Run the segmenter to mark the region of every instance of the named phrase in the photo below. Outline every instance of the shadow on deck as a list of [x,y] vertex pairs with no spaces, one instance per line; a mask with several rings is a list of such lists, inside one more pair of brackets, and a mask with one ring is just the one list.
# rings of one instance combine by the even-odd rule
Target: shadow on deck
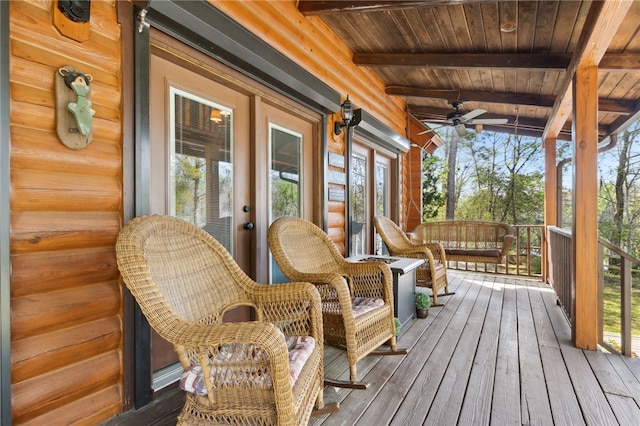
[[[398,345],[412,349],[408,355],[400,357],[368,357],[358,364],[360,376],[372,384],[366,392],[331,388],[325,390],[325,401],[341,401],[340,411],[324,418],[311,419],[311,425],[412,425],[425,424],[430,425],[581,424],[639,424],[640,414],[640,359],[577,349],[571,345],[571,330],[551,288],[537,280],[457,271],[449,271],[449,280],[456,295],[442,298],[446,306],[430,309],[428,318],[412,320],[402,330]],[[349,376],[343,351],[328,347],[325,353],[326,376],[345,379]]]
[[[638,425],[640,417],[640,359],[577,349],[571,345],[571,330],[551,288],[537,280],[507,276],[449,271],[450,286],[456,294],[442,299],[446,306],[430,309],[428,318],[410,320],[401,331],[399,347],[411,349],[405,356],[369,356],[358,363],[359,379],[372,383],[368,390],[325,388],[325,402],[340,401],[341,407],[337,413],[311,419],[310,425],[478,425],[543,424]],[[147,410],[146,417],[122,415],[107,425],[175,424],[175,405],[181,401],[180,393],[172,392],[165,402]],[[326,345],[325,358],[325,375],[332,378],[348,380],[348,366],[344,351]]]

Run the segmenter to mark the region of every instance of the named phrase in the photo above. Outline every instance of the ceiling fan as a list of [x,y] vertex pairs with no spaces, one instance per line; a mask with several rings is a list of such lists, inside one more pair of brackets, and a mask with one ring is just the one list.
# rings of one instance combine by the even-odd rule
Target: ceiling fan
[[475,109],[469,112],[464,113],[460,110],[464,104],[460,101],[454,101],[452,104],[454,111],[448,114],[445,120],[421,120],[426,123],[439,123],[441,126],[420,132],[418,135],[424,134],[441,127],[448,126],[453,126],[460,137],[467,135],[466,125],[487,124],[505,124],[509,121],[506,119],[489,119],[475,118],[487,112],[485,109]]

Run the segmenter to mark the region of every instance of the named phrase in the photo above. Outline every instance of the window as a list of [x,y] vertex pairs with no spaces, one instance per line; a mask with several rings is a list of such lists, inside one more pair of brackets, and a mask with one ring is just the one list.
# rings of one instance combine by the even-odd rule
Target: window
[[375,215],[395,216],[391,208],[391,202],[393,195],[392,187],[397,184],[391,181],[391,169],[395,156],[363,144],[353,143],[350,170],[349,211],[350,228],[349,243],[349,256],[364,254],[386,254],[386,249],[383,245],[381,240],[374,232],[372,223]]
[[232,137],[231,133],[233,116],[230,109],[171,86],[170,91],[171,107],[170,132],[169,213],[206,229],[232,253],[232,245],[231,230],[233,226],[232,210],[233,198]]

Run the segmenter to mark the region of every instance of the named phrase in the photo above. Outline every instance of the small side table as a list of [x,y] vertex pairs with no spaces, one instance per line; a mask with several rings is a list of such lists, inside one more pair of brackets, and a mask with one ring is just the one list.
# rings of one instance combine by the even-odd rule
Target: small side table
[[419,259],[372,255],[360,255],[351,257],[345,259],[351,261],[381,260],[388,263],[392,272],[393,278],[394,304],[394,314],[400,321],[403,326],[411,319],[415,317],[415,294],[416,270],[424,261]]

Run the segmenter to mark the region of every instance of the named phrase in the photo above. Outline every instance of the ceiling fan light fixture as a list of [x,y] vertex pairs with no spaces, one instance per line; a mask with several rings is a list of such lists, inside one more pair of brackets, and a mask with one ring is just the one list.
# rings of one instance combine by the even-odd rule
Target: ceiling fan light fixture
[[215,123],[219,123],[223,120],[222,119],[221,111],[217,109],[212,109],[210,113],[210,118],[209,116],[210,121],[214,122]]
[[503,22],[500,27],[500,31],[504,33],[510,33],[514,32],[517,28],[517,25],[512,22],[508,21],[507,22]]

